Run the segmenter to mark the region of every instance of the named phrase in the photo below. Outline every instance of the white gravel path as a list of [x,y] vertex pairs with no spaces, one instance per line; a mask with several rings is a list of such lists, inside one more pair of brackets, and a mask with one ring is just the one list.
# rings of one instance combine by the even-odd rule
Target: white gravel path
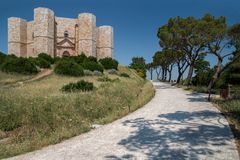
[[221,159],[226,160],[235,159],[239,159],[238,154],[232,133],[226,120],[213,105],[205,101],[204,95],[190,93],[163,83],[154,83],[156,90],[156,95],[147,105],[133,113],[123,118],[112,123],[93,130],[85,134],[72,138],[61,143],[44,148],[40,150],[16,157],[12,158],[18,160],[64,160],[62,159],[71,160],[90,160],[112,159],[116,160],[125,159],[170,159],[174,160],[183,159]]

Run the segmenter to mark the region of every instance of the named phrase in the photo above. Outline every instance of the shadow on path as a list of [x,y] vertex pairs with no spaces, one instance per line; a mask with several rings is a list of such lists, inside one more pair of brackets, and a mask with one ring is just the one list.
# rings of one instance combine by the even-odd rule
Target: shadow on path
[[[202,159],[223,152],[221,149],[221,146],[227,145],[232,138],[230,133],[229,126],[221,123],[222,116],[218,113],[213,111],[207,110],[190,112],[184,111],[177,111],[173,113],[161,114],[155,119],[152,120],[148,120],[144,118],[138,118],[124,121],[123,125],[128,127],[135,128],[135,131],[131,133],[131,135],[126,138],[119,141],[118,145],[124,146],[130,153],[136,152],[140,152],[145,154],[148,159],[171,159],[175,160],[182,159]],[[205,102],[206,100],[203,96],[199,96],[199,94],[188,94],[188,101],[193,103],[200,102]],[[110,155],[105,157],[107,159],[113,159],[117,160],[124,159],[137,159],[140,157],[134,157],[134,154],[121,155],[123,156]],[[170,88],[167,86],[158,86],[158,88],[166,88]]]

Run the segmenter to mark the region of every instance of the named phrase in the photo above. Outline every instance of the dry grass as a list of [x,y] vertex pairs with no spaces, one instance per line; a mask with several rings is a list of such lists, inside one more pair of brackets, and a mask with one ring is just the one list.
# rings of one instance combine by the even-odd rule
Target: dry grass
[[[108,82],[97,81],[99,77],[92,76],[79,78],[59,76],[54,74],[41,80],[28,83],[13,87],[0,87],[0,127],[5,129],[3,135],[9,139],[1,143],[1,135],[0,138],[0,158],[8,157],[38,149],[47,145],[57,143],[65,139],[82,133],[90,130],[92,124],[99,123],[103,124],[111,122],[129,113],[129,107],[131,112],[142,106],[150,100],[154,94],[154,90],[151,83],[140,78],[136,75],[134,71],[128,69],[120,66],[118,71],[121,73],[126,73],[130,75],[130,78],[126,78],[115,75],[110,75],[106,73],[104,74],[114,81]],[[75,82],[82,79],[93,82],[96,88],[93,92],[83,93],[84,92],[68,93],[64,93],[60,91],[62,86],[70,82]]]
[[8,74],[0,71],[0,86],[8,84],[16,83],[16,82],[25,80],[29,79],[33,77],[32,75],[28,75],[12,74]]

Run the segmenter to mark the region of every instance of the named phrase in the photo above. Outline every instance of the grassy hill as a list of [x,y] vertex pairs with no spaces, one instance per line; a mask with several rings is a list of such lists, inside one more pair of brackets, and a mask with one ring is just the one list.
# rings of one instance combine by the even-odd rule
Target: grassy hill
[[[93,76],[78,77],[59,76],[54,73],[40,80],[24,82],[24,80],[32,78],[28,76],[10,75],[0,72],[0,128],[3,128],[0,131],[0,158],[8,157],[38,149],[47,145],[57,143],[65,139],[78,135],[91,129],[92,124],[103,124],[111,122],[129,113],[129,107],[131,112],[147,103],[154,96],[154,90],[152,84],[148,81],[144,80],[136,75],[134,71],[119,65],[119,73],[127,73],[131,78],[123,77],[105,72],[105,77]],[[69,83],[78,81],[83,79],[94,83],[95,89],[90,92],[82,92],[66,93],[61,91],[62,86]]]

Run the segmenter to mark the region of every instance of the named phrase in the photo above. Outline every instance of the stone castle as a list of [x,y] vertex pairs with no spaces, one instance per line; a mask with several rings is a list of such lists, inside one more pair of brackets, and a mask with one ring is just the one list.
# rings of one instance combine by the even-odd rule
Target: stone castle
[[45,8],[35,8],[34,11],[34,20],[29,22],[25,20],[20,18],[12,17],[8,19],[8,53],[23,57],[36,57],[40,53],[47,53],[53,57],[74,56],[79,55],[83,53],[87,56],[93,56],[99,59],[113,56],[113,28],[110,26],[104,26],[96,27],[96,18],[93,14],[89,13],[82,13],[77,16],[79,17],[75,19],[58,17],[55,16],[53,11],[49,9]]

